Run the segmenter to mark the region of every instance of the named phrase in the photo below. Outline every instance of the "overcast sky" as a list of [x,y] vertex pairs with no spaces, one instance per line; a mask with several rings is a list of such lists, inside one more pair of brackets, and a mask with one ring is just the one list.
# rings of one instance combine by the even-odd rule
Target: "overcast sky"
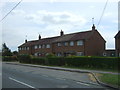
[[[40,0],[23,0],[19,5],[19,6],[12,11],[2,22],[2,35],[0,34],[2,38],[2,41],[0,40],[3,44],[5,42],[9,48],[13,51],[16,50],[19,45],[23,44],[27,34],[27,39],[28,41],[33,40],[37,40],[38,38],[38,34],[40,34],[42,38],[49,37],[57,36],[60,35],[61,28],[63,30],[65,34],[73,33],[76,32],[80,32],[84,31],[91,30],[92,26],[92,19],[94,16],[94,22],[97,29],[106,41],[106,48],[109,49],[113,49],[115,48],[115,44],[114,37],[118,31],[118,0],[109,0],[100,24],[99,26],[98,24],[99,20],[106,2],[106,0],[99,0],[101,1],[95,0],[79,0],[73,1],[73,0],[65,2],[65,0],[60,2],[56,2],[59,0],[47,0],[43,2]],[[7,14],[19,1],[20,0],[14,0],[14,2],[7,2],[8,0],[3,1],[1,4],[0,11],[2,11],[2,15],[1,18]]]

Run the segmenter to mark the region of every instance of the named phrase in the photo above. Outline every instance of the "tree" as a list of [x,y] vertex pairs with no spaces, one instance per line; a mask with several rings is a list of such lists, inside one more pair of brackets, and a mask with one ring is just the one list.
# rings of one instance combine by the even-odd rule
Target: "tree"
[[16,51],[11,52],[14,54],[12,55],[18,56],[18,52]]
[[2,56],[12,56],[11,50],[7,47],[5,43],[3,43],[2,46]]

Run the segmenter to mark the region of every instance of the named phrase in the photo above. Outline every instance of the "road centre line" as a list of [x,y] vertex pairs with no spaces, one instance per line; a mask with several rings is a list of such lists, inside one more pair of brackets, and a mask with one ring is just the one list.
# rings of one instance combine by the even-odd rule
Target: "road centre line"
[[89,86],[91,85],[80,82],[76,82],[76,83],[88,86]]
[[30,85],[23,82],[17,80],[13,78],[9,77],[9,79],[21,84],[29,87],[30,88],[35,88],[36,90],[36,88]]

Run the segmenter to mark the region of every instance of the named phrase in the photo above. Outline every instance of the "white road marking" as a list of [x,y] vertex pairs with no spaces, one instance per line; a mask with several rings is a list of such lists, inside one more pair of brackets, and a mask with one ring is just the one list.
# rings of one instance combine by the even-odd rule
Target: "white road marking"
[[91,85],[80,82],[77,82],[78,84],[82,84],[88,86],[89,86]]
[[31,88],[36,88],[32,86],[23,82],[17,80],[13,78],[9,77],[9,79],[21,84],[22,84]]

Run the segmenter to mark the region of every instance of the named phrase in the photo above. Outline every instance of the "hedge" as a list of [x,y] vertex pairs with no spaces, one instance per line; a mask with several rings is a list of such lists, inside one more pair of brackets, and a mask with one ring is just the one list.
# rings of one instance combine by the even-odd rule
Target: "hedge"
[[18,61],[18,60],[17,56],[3,56],[2,59],[2,61]]
[[[102,69],[109,69],[116,70],[120,67],[118,67],[120,63],[120,58],[114,57],[97,57],[93,56],[93,57],[88,56],[78,57],[74,56],[70,57],[57,57],[51,56],[42,58],[38,57],[34,57],[29,55],[19,55],[18,58],[19,62],[22,63],[38,64],[43,65],[48,65],[61,66],[65,66],[80,67],[87,68]],[[12,59],[8,59],[6,58],[8,57],[4,58],[5,61],[10,60]]]

